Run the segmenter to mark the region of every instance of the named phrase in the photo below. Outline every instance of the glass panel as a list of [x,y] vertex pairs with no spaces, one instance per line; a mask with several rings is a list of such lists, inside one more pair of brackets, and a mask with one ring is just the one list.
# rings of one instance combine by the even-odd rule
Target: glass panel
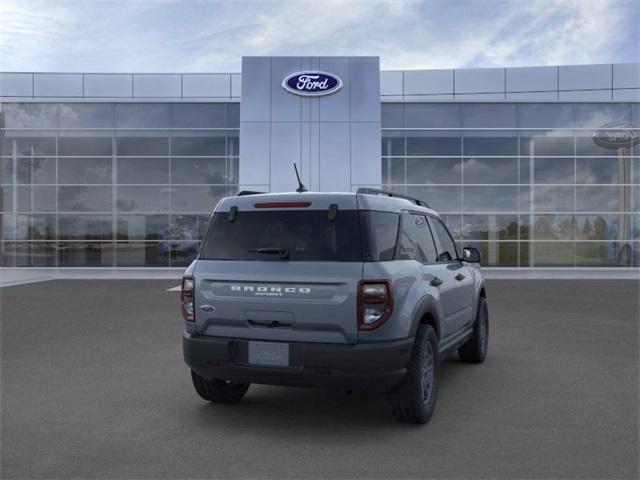
[[461,126],[461,106],[457,104],[447,104],[409,103],[404,104],[405,114],[405,127],[412,128],[455,128]]
[[240,124],[240,103],[227,103],[227,126],[231,128],[239,128]]
[[97,215],[76,214],[72,215],[59,215],[58,219],[59,237],[62,240],[111,240],[113,236],[112,219],[111,215]]
[[407,174],[406,183],[411,184],[437,184],[441,183],[452,184],[460,184],[462,180],[462,171],[461,160],[458,158],[408,158],[406,161]]
[[198,137],[173,137],[171,147],[172,155],[195,156],[224,156],[226,153],[226,140],[224,136],[213,137],[207,136],[200,136]]
[[60,242],[58,245],[58,263],[60,267],[111,267],[113,264],[113,244],[96,242],[88,243]]
[[574,205],[574,187],[564,186],[537,186],[534,187],[533,198],[534,210],[538,212],[572,212],[575,210]]
[[9,186],[0,186],[0,211],[10,212],[14,210],[13,199],[13,187]]
[[462,104],[463,112],[462,117],[463,123],[463,127],[471,127],[494,128],[503,127],[512,128],[517,126],[517,105],[505,103],[501,104],[479,103]]
[[168,137],[160,136],[149,136],[147,137],[119,137],[116,139],[117,143],[117,152],[119,156],[169,156],[169,141]]
[[113,127],[113,115],[114,105],[109,103],[82,104],[80,103],[60,103],[59,120],[61,128],[108,128]]
[[112,141],[111,137],[76,137],[61,137],[58,141],[58,155],[63,156],[112,156]]
[[169,183],[169,158],[117,158],[117,179],[119,184],[165,184]]
[[383,183],[388,184],[406,184],[405,171],[405,166],[406,160],[403,158],[382,158],[383,172]]
[[382,156],[401,156],[405,154],[404,147],[404,132],[398,132],[383,132],[382,141]]
[[[191,186],[189,187],[173,187],[173,190],[171,210],[175,212],[184,212],[191,213],[200,212],[207,213],[212,212],[218,201],[223,197],[229,194],[231,189],[227,187],[216,186],[196,187]],[[236,188],[232,189],[235,193]]]
[[573,104],[528,103],[523,103],[518,105],[518,126],[521,128],[569,128],[573,126]]
[[171,187],[129,186],[119,186],[117,190],[117,200],[116,202],[117,210],[121,212],[167,212],[169,209]]
[[577,131],[576,148],[577,155],[590,156],[615,156],[630,155],[631,151],[631,147],[625,148],[618,148],[604,147],[599,145],[594,142],[594,135],[595,131]]
[[55,187],[51,186],[24,186],[18,187],[17,196],[18,203],[17,208],[19,212],[50,212],[55,211],[56,207],[55,194]]
[[[465,134],[463,141],[464,156],[516,156],[518,153],[518,137],[504,137],[477,135],[481,136],[469,136]],[[492,132],[486,135],[496,135]]]
[[170,104],[152,104],[148,103],[128,104],[119,103],[115,105],[115,127],[120,128],[166,128],[171,126]]
[[630,158],[576,158],[576,183],[631,183]]
[[116,244],[117,252],[116,261],[116,265],[120,267],[142,267],[146,266],[165,267],[169,267],[169,246],[166,242],[140,243],[121,242]]
[[111,211],[112,205],[112,188],[108,186],[67,186],[65,187],[58,187],[58,209],[62,212],[107,212]]
[[59,158],[58,163],[58,182],[61,184],[108,184],[112,183],[112,159],[109,157],[105,158]]
[[[16,140],[16,154],[19,156],[56,156],[56,139],[51,137],[18,137]],[[3,140],[3,153],[6,155],[13,155],[13,149],[11,140]]]
[[229,183],[231,179],[227,172],[226,159],[222,158],[172,158],[171,170],[172,180],[173,184],[224,184]]
[[459,156],[461,153],[461,139],[457,136],[435,136],[439,133],[423,132],[407,132],[406,147],[407,151],[407,155],[414,156]]
[[502,184],[500,183],[514,184],[518,183],[518,158],[484,158],[465,158],[463,161],[463,176],[465,184]]
[[4,103],[2,109],[5,119],[5,128],[57,128],[58,124],[58,107],[56,104],[44,103]]
[[206,224],[208,224],[209,215],[172,215],[170,227],[169,238],[180,240],[198,240],[202,239],[202,222],[200,219],[205,218],[207,219]]
[[576,103],[574,109],[575,127],[586,128],[590,127],[599,128],[609,123],[616,122],[630,122],[630,111],[628,103]]
[[400,103],[381,103],[381,123],[383,128],[400,128],[404,127],[404,104]]
[[519,195],[518,187],[511,186],[476,187],[472,186],[463,188],[464,203],[464,212],[480,212],[487,211],[496,212],[509,211],[518,212]]
[[223,128],[227,126],[227,103],[221,103],[197,104],[185,103],[183,104],[173,104],[173,122],[172,126],[178,128],[205,128],[210,127],[219,128]]
[[566,184],[574,184],[574,158],[536,158],[533,160],[534,164],[534,183],[545,184],[543,183]]
[[518,240],[518,219],[517,215],[464,215],[463,220],[464,229],[463,238],[471,240]]
[[360,215],[360,219],[362,230],[362,234],[365,246],[365,259],[369,261],[386,261],[393,260],[396,246],[398,227],[399,214],[390,212],[368,211],[362,211]]
[[411,187],[394,187],[392,190],[415,197],[428,203],[430,207],[436,210],[440,213],[459,213],[461,210],[461,203],[462,199],[461,192],[461,187],[421,186],[413,186]]
[[2,250],[2,266],[7,267],[55,267],[56,253],[55,244],[43,242],[25,243],[20,243],[4,242]]
[[[638,184],[640,184],[640,157],[634,157],[633,160],[633,172],[632,179],[633,183]],[[635,147],[639,148],[640,150],[640,147]]]
[[56,236],[55,233],[56,223],[55,215],[46,214],[44,215],[2,215],[2,238],[14,240],[55,240]]
[[632,267],[632,253],[633,247],[630,242],[576,242],[576,266],[583,267]]
[[576,201],[577,211],[595,212],[631,211],[631,186],[578,186],[576,189]]
[[575,260],[575,246],[574,242],[531,242],[529,253],[529,266],[543,267],[547,266],[552,267],[574,266]]
[[32,158],[17,158],[17,171],[18,183],[27,184],[55,184],[55,175],[56,163],[55,158],[37,157]]
[[462,238],[462,216],[453,214],[451,215],[441,215],[441,219],[442,219],[452,235],[455,240],[458,240]]
[[0,184],[13,184],[13,160],[10,158],[0,158]]
[[170,233],[169,224],[169,215],[119,215],[117,218],[117,240],[163,240],[168,238]]
[[633,239],[634,240],[640,240],[640,214],[637,214],[632,216],[632,226],[631,233],[629,238]]
[[520,154],[524,156],[574,156],[574,138],[570,136],[549,136],[549,132],[536,132],[529,135],[523,133],[520,139]]
[[198,253],[200,246],[198,242],[172,242],[170,245],[170,257],[171,267],[186,267],[194,260]]
[[518,267],[518,242],[463,242],[463,245],[476,248],[481,252],[481,265],[484,267]]
[[435,238],[437,238],[439,242],[438,257],[438,261],[450,261],[458,259],[458,253],[456,249],[456,245],[452,237],[445,228],[443,223],[441,220],[431,217],[430,222],[433,228],[432,232]]
[[624,240],[633,238],[631,220],[631,215],[619,214],[614,215],[606,214],[596,214],[594,215],[577,215],[577,238],[580,240]]
[[534,215],[533,239],[558,240],[572,240],[575,238],[576,226],[576,221],[574,215]]

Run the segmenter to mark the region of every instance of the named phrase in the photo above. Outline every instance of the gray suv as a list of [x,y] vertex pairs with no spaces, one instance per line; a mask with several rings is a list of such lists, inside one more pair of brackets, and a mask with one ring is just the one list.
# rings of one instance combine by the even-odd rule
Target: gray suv
[[314,386],[387,393],[392,410],[398,419],[425,424],[433,413],[437,397],[439,360],[456,349],[464,362],[483,363],[488,342],[488,309],[478,250],[466,247],[460,252],[441,217],[420,200],[380,190],[361,189],[356,193],[302,193],[258,194],[248,191],[219,201],[197,259],[188,268],[182,281],[181,301],[185,327],[183,349],[196,392],[206,400],[218,403],[238,403],[252,383],[297,386]]

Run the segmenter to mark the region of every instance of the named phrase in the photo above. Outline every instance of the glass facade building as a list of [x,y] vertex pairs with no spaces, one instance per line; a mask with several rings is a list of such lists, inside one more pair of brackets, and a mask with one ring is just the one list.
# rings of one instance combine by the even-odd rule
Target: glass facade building
[[[142,75],[109,77],[107,94],[86,94],[104,88],[101,76],[87,73],[75,87],[83,93],[63,90],[78,80],[70,74],[62,82],[50,74],[41,83],[34,74],[0,74],[0,255],[2,267],[185,267],[197,253],[213,207],[221,197],[235,194],[242,185],[240,166],[240,91],[237,74],[165,75],[165,84]],[[436,86],[431,94],[417,91],[415,85],[428,85],[408,72],[387,72],[381,85],[381,157],[371,158],[371,166],[381,177],[381,187],[422,198],[442,214],[458,243],[478,247],[487,267],[640,267],[640,87],[620,87],[630,98],[616,98],[613,88],[609,101],[589,100],[594,91],[584,88],[581,100],[562,99],[559,89],[553,101],[518,100],[518,95],[486,93],[446,96]],[[604,127],[633,140],[617,145],[604,145],[593,140]],[[389,94],[389,82],[397,77],[402,73],[401,95]],[[459,74],[454,84],[464,86],[464,75]],[[30,88],[21,76],[30,75]]]

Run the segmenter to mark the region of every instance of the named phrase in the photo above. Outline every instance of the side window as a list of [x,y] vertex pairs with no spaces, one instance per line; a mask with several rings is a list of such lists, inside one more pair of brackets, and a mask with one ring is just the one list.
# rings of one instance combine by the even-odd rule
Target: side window
[[454,241],[446,228],[440,219],[434,218],[432,216],[432,222],[435,234],[436,234],[440,244],[440,250],[438,253],[438,261],[445,262],[449,262],[457,259],[458,256]]
[[436,251],[435,246],[426,217],[421,215],[406,213],[402,217],[402,225],[399,240],[398,259],[403,260],[415,260],[425,264],[436,261]]
[[368,259],[372,261],[384,261],[393,260],[398,232],[399,217],[398,213],[374,211],[361,211],[361,224],[363,227],[363,237],[365,241]]

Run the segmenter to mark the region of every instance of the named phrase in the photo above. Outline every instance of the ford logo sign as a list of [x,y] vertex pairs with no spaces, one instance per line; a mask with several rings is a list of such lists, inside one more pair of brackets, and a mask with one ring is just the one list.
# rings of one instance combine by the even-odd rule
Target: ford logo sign
[[321,96],[330,94],[340,90],[343,84],[341,79],[337,76],[330,73],[318,71],[307,71],[303,72],[297,72],[287,76],[283,81],[282,85],[284,89],[294,94],[304,96]]
[[615,122],[604,125],[595,132],[593,136],[593,139],[596,144],[604,148],[615,149],[627,147],[638,144],[640,140],[640,131],[639,127],[627,122]]

